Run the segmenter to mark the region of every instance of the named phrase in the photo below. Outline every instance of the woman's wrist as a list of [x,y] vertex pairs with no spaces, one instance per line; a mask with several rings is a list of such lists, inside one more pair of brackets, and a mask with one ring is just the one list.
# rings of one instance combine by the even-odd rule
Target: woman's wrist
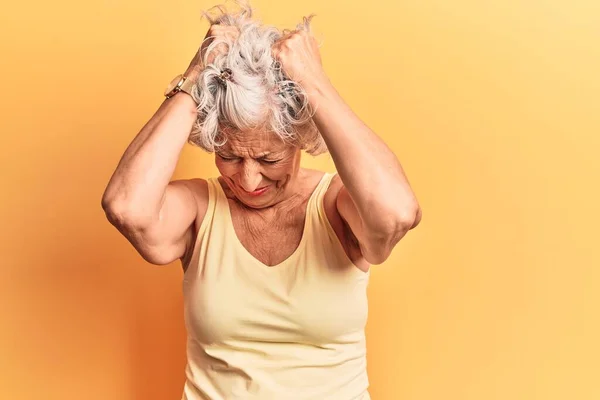
[[174,103],[177,104],[177,107],[182,107],[189,111],[192,114],[197,114],[197,104],[192,96],[183,91],[179,91],[168,99],[165,99],[166,102]]
[[183,75],[185,77],[188,79],[191,79],[195,81],[197,80],[203,68],[199,65],[194,65],[196,66],[190,67],[188,68]]
[[[197,113],[197,104],[191,95],[185,91],[181,90],[166,100],[173,99],[171,102],[180,103],[184,106],[188,108],[190,112]],[[200,73],[197,68],[189,67],[182,76],[191,81],[196,82]]]

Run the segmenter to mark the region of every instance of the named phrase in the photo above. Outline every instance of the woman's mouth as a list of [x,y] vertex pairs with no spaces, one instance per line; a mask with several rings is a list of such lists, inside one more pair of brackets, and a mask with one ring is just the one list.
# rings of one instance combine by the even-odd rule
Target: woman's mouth
[[241,190],[247,195],[253,197],[259,196],[265,193],[269,188],[269,186],[265,186],[261,188],[259,188],[251,192],[249,192],[243,189]]

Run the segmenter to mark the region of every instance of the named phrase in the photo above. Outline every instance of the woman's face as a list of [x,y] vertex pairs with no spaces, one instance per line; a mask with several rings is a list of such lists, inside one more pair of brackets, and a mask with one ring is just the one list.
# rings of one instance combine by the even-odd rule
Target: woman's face
[[293,192],[295,183],[300,167],[301,152],[299,148],[283,142],[275,135],[258,130],[234,134],[228,134],[227,142],[216,151],[215,163],[222,176],[237,199],[248,207],[257,208],[264,208],[272,205],[284,199]]

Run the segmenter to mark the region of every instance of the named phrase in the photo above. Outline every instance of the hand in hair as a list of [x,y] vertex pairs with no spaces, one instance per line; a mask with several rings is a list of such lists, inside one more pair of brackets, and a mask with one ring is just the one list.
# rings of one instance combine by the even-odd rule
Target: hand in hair
[[272,45],[272,53],[274,58],[280,62],[284,73],[292,80],[300,84],[304,83],[313,82],[314,80],[321,79],[326,76],[325,72],[323,68],[318,44],[314,36],[308,30],[297,30],[288,33]]
[[[192,61],[191,61],[187,70],[184,76],[196,75],[203,69],[205,65],[203,61],[208,50],[209,53],[206,59],[206,65],[211,64],[219,54],[225,54],[228,50],[228,42],[234,42],[239,36],[240,30],[235,26],[227,25],[213,24],[210,27],[200,47]],[[215,46],[211,46],[214,42]]]

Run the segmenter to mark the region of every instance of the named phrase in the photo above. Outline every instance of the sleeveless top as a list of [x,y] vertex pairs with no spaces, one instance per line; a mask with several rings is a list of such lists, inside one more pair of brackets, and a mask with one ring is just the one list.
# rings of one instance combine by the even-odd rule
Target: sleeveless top
[[183,278],[184,318],[187,332],[185,380],[182,400],[260,399],[361,400],[370,399],[367,389],[369,385],[366,368],[366,344],[364,331],[368,312],[366,291],[370,273],[359,270],[349,259],[326,216],[322,200],[334,174],[325,173],[308,201],[302,238],[298,247],[287,259],[275,266],[267,266],[253,256],[242,244],[235,233],[228,201],[217,178],[208,178],[208,208],[199,230],[189,263]]

